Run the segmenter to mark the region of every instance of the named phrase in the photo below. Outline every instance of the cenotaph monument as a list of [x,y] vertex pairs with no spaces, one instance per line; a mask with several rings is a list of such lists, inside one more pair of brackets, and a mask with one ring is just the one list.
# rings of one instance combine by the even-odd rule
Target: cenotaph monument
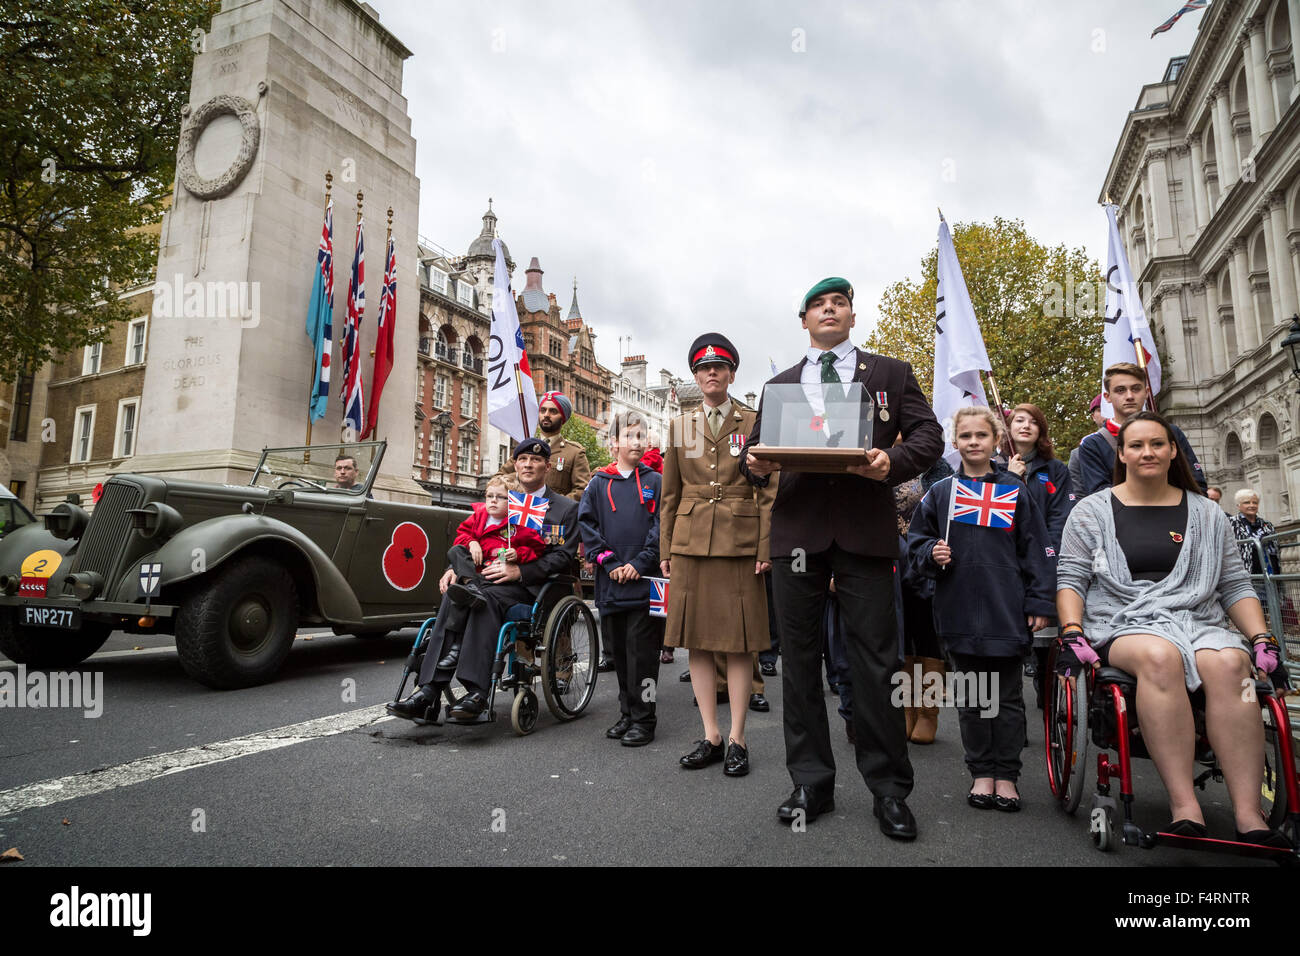
[[304,444],[314,356],[306,319],[323,219],[326,172],[332,173],[334,208],[334,291],[332,369],[328,414],[313,425],[311,442],[330,463],[341,438],[343,361],[339,345],[347,312],[347,289],[355,249],[357,193],[364,194],[366,273],[361,365],[368,399],[383,276],[387,211],[391,206],[398,281],[393,368],[383,393],[377,437],[388,441],[375,496],[426,503],[429,497],[412,479],[419,296],[417,245],[419,183],[414,173],[416,149],[402,86],[403,63],[411,52],[383,27],[372,8],[354,0],[224,0],[206,35],[197,35],[190,99],[180,135],[175,193],[162,227],[137,452],[132,471],[246,484],[263,447]]

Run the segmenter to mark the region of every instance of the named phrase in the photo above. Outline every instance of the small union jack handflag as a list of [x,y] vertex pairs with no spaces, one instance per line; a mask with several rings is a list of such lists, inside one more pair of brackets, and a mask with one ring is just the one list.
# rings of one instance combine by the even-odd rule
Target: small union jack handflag
[[549,501],[542,497],[520,492],[508,491],[509,502],[508,507],[508,524],[521,526],[534,529],[540,534],[543,530],[543,519],[549,507]]
[[1039,482],[1046,486],[1046,488],[1049,494],[1054,494],[1058,491],[1055,485],[1050,479],[1047,472],[1038,472],[1037,475]]
[[966,479],[954,479],[951,521],[984,527],[1011,530],[1014,525],[1014,515],[1020,488],[1016,485],[1003,485]]
[[664,578],[648,577],[650,585],[650,594],[649,615],[656,617],[666,617],[669,588],[669,580]]

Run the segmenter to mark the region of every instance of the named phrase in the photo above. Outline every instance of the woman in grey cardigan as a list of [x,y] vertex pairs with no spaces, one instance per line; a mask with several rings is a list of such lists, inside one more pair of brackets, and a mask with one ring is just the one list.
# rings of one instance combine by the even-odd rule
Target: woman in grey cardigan
[[[1144,412],[1128,420],[1120,431],[1113,488],[1079,501],[1065,525],[1057,573],[1057,602],[1062,637],[1084,664],[1099,665],[1098,650],[1108,657],[1107,663],[1133,674],[1138,680],[1137,708],[1144,741],[1169,794],[1173,821],[1164,832],[1203,837],[1208,833],[1193,788],[1195,732],[1187,691],[1205,688],[1207,732],[1228,786],[1240,841],[1289,846],[1284,836],[1267,828],[1260,807],[1264,745],[1260,708],[1252,695],[1242,694],[1258,667],[1270,671],[1277,663],[1277,644],[1267,632],[1262,609],[1242,565],[1227,517],[1217,505],[1200,495],[1189,468],[1178,455],[1170,426],[1156,413]],[[1252,647],[1241,635],[1252,635]]]

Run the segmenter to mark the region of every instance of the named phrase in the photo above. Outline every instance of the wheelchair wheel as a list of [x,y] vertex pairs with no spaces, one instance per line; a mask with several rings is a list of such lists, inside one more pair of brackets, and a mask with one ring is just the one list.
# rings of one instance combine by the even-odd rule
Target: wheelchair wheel
[[567,594],[555,605],[546,622],[542,645],[539,649],[543,691],[548,707],[558,720],[573,720],[585,709],[594,694],[599,654],[599,639],[595,619],[586,604],[575,596]]
[[1079,806],[1086,784],[1087,754],[1089,737],[1087,679],[1082,673],[1064,677],[1056,672],[1057,649],[1053,647],[1049,655],[1045,677],[1048,696],[1044,710],[1046,752],[1049,787],[1066,813],[1073,814]]
[[535,728],[539,711],[538,701],[534,692],[528,688],[521,688],[516,692],[511,711],[511,722],[516,735],[525,736],[531,733]]
[[1288,808],[1285,773],[1295,773],[1295,767],[1286,767],[1282,745],[1271,709],[1264,707],[1263,718],[1265,729],[1265,757],[1264,778],[1261,794],[1261,806],[1269,827],[1275,829],[1280,828],[1286,820]]

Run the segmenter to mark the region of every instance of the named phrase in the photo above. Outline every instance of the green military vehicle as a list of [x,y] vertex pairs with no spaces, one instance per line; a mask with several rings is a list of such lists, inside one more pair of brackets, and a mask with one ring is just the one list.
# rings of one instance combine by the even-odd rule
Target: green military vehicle
[[446,552],[465,513],[447,508],[374,500],[369,496],[386,446],[383,441],[342,445],[264,449],[249,485],[218,484],[147,475],[119,474],[106,481],[92,514],[73,503],[61,503],[40,522],[19,527],[0,539],[0,652],[18,663],[45,668],[71,668],[96,651],[114,629],[134,633],[174,635],[181,665],[195,679],[216,689],[251,686],[272,680],[289,653],[300,625],[328,625],[338,633],[370,638],[426,619],[436,611]]

